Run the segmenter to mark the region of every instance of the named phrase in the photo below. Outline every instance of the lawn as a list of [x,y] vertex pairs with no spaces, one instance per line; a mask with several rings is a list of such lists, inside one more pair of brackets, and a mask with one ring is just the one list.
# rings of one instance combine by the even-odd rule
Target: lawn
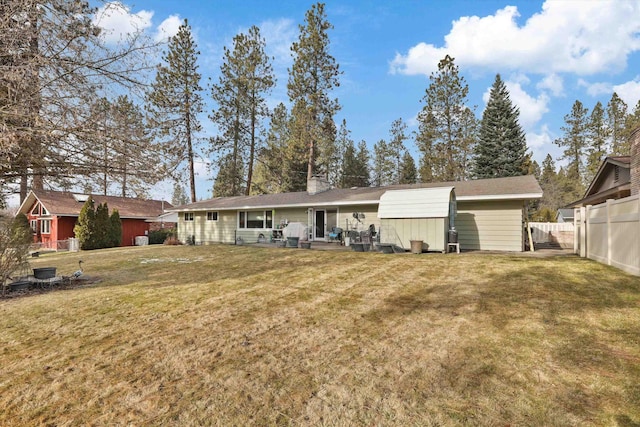
[[640,426],[640,279],[591,261],[574,257],[537,258],[492,254],[430,255],[392,255],[230,246],[169,247],[153,246],[45,256],[32,261],[32,266],[56,266],[63,275],[75,271],[79,258],[84,260],[85,274],[97,282],[77,288],[0,300],[0,425],[395,425],[402,426],[497,425],[565,426],[570,425]]

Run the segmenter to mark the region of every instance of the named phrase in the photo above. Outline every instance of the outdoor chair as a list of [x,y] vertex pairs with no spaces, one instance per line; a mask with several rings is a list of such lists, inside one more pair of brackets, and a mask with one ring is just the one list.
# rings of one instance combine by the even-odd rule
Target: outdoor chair
[[328,235],[330,241],[333,242],[337,241],[340,242],[342,241],[342,235],[343,229],[339,227],[332,227],[332,228]]

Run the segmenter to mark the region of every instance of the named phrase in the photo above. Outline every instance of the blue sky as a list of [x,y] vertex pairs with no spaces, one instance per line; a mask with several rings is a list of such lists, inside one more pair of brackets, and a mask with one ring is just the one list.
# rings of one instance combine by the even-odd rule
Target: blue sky
[[[341,84],[334,94],[343,106],[335,121],[346,119],[354,141],[366,140],[370,147],[381,138],[388,138],[391,121],[401,117],[415,131],[415,117],[422,107],[421,99],[429,83],[428,77],[446,53],[453,56],[468,84],[470,104],[477,106],[476,115],[480,118],[496,73],[500,73],[521,113],[521,123],[527,135],[528,146],[540,164],[548,152],[558,159],[561,150],[552,141],[561,135],[560,126],[577,98],[590,109],[599,101],[606,105],[614,90],[632,109],[640,98],[640,1],[557,1],[409,1],[326,1],[326,15],[335,28],[330,31],[331,51],[342,69]],[[135,25],[157,39],[174,33],[182,19],[188,18],[201,52],[200,63],[204,87],[209,77],[217,80],[224,46],[231,46],[232,37],[254,25],[258,25],[267,41],[267,52],[273,56],[278,82],[269,100],[270,106],[286,101],[287,68],[292,61],[288,48],[298,35],[298,25],[303,23],[305,12],[313,3],[298,1],[213,1],[191,0],[174,1],[136,0],[135,3],[126,1],[118,11],[102,15],[100,22],[114,37]],[[211,197],[212,173],[205,165],[209,158],[199,161],[198,198]],[[204,113],[202,120],[207,137],[216,132]],[[162,187],[158,191],[170,199],[170,187]]]

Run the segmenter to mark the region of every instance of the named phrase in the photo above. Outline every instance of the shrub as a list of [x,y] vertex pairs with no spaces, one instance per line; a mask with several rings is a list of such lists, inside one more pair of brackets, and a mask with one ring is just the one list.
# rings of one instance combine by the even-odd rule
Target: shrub
[[84,250],[96,249],[95,244],[95,219],[96,215],[93,198],[89,197],[83,206],[80,213],[76,224],[74,227],[74,233],[79,242],[80,248]]
[[149,232],[149,244],[162,244],[170,237],[174,235],[174,229],[160,229],[162,230],[157,230]]
[[116,209],[114,209],[110,217],[110,243],[111,247],[119,247],[122,242],[122,224],[121,220],[119,216],[119,211]]

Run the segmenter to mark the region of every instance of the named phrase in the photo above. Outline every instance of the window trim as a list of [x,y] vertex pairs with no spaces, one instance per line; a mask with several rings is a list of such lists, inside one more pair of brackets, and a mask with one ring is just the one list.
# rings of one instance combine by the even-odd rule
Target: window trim
[[40,223],[40,230],[41,234],[51,234],[51,220],[41,220]]
[[38,230],[38,220],[34,219],[30,220],[30,227],[33,234],[37,234]]
[[[273,227],[273,210],[269,209],[262,210],[237,210],[237,228],[244,230],[271,230]],[[255,212],[263,214],[263,222],[262,227],[257,227],[255,228],[251,227],[247,227],[249,212]],[[244,216],[244,222],[242,225],[239,217]],[[268,225],[270,221],[270,226]]]
[[192,212],[184,212],[183,219],[186,222],[193,222],[194,220],[194,213]]
[[[207,211],[207,216],[206,220],[209,221],[217,222],[219,219],[219,215],[218,211]],[[215,218],[211,218],[214,216],[215,213]]]

